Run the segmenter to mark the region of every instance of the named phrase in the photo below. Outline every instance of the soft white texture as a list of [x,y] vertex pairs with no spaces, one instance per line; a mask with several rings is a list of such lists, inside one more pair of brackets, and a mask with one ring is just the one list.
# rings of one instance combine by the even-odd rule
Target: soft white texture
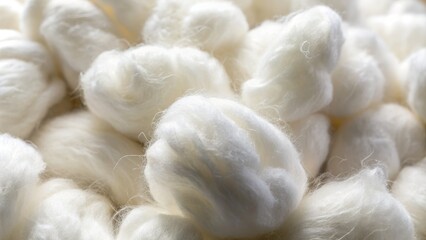
[[356,0],[358,3],[359,12],[361,16],[361,19],[367,19],[370,17],[375,16],[382,15],[386,14],[393,3],[398,1],[392,0],[374,0],[374,4],[373,5],[371,0]]
[[[345,27],[345,42],[342,48],[341,56],[337,65],[332,74],[333,92],[333,98],[330,104],[326,107],[325,111],[330,115],[334,117],[346,117],[360,112],[380,102],[384,95],[387,83],[383,73],[378,62],[374,56],[374,51],[378,52],[381,50],[372,50],[376,44],[377,39],[367,31],[359,28]],[[360,44],[363,40],[366,44]],[[388,79],[390,82],[392,79]]]
[[402,14],[409,13],[426,14],[426,4],[418,0],[398,0],[400,1],[395,1],[391,6],[389,10],[389,14]]
[[401,68],[402,76],[402,80],[405,87],[406,100],[412,111],[416,113],[422,120],[424,122],[426,122],[426,48],[421,50],[414,53],[408,58],[404,61]]
[[45,165],[39,153],[30,145],[21,140],[2,133],[0,136],[0,239],[9,239],[19,225],[18,222],[21,215],[25,214],[22,210],[22,205],[24,200],[32,197],[34,189],[39,179],[39,174],[44,170]]
[[90,113],[85,111],[80,111],[58,117],[46,123],[32,138],[32,142],[37,146],[47,165],[47,171],[46,175],[53,176],[70,178],[84,188],[88,188],[93,189],[109,197],[118,205],[128,205],[140,203],[146,198],[147,189],[143,179],[140,175],[143,151],[141,146],[117,132],[108,124],[99,119]]
[[307,8],[318,5],[324,5],[329,7],[338,13],[342,18],[346,22],[355,23],[355,24],[359,22],[359,18],[358,1],[356,0],[348,0],[350,1],[342,0],[292,0],[292,7],[293,11]]
[[379,165],[383,166],[387,173],[390,179],[394,179],[399,171],[401,165],[406,164],[414,163],[420,160],[425,155],[426,135],[424,127],[410,111],[400,105],[394,104],[385,104],[365,112],[342,125],[336,132],[333,145],[329,157],[327,169],[334,175],[345,175],[355,173],[364,166]]
[[181,98],[168,109],[157,126],[153,141],[146,153],[147,163],[145,174],[152,196],[163,207],[172,211],[180,210],[183,214],[212,235],[224,238],[252,237],[277,229],[297,206],[305,191],[307,179],[297,151],[285,134],[244,106],[230,100],[197,96]]
[[195,240],[203,240],[202,235],[188,219],[179,216],[169,215],[161,209],[149,205],[147,206],[143,206],[133,209],[128,213],[120,224],[120,226],[116,240]]
[[22,9],[22,4],[19,2],[15,0],[1,0],[0,3],[0,29],[13,29],[18,30],[19,28],[19,20]]
[[388,191],[386,187],[386,180],[382,171],[378,169],[365,170],[347,180],[341,181],[330,182],[321,187],[305,197],[298,208],[289,220],[284,226],[285,230],[274,239],[299,240],[336,240],[340,239],[349,240],[416,240],[412,222],[407,212],[404,208]]
[[408,13],[406,14],[392,14],[374,17],[370,18],[368,21],[368,26],[380,35],[393,52],[399,59],[403,60],[411,54],[426,46],[426,14],[421,14]]
[[313,114],[304,119],[294,122],[290,124],[291,131],[293,136],[295,145],[300,153],[302,164],[307,174],[311,179],[317,176],[321,168],[327,157],[329,151],[331,135],[330,134],[330,122],[328,118],[321,114]]
[[21,34],[13,30],[0,30],[0,132],[5,132],[23,138],[27,138],[33,130],[42,120],[50,108],[61,100],[65,96],[66,88],[65,83],[61,80],[55,77],[54,65],[46,49],[38,43],[25,39]]
[[245,82],[242,88],[242,99],[246,104],[271,118],[278,118],[289,121],[301,119],[325,107],[332,100],[332,84],[330,78],[330,74],[338,60],[343,39],[340,17],[328,7],[318,6],[289,17],[282,32],[262,57],[251,80]]
[[173,48],[169,49],[157,46],[146,45],[122,52],[112,51],[102,54],[82,77],[82,86],[86,104],[93,113],[110,123],[114,128],[132,138],[145,142],[150,139],[152,132],[152,124],[157,113],[164,110],[178,98],[190,92],[202,92],[209,94],[223,96],[232,96],[229,78],[220,63],[206,53],[194,48]]
[[113,234],[112,219],[113,209],[110,202],[104,197],[90,191],[79,189],[75,183],[68,179],[55,178],[47,181],[39,186],[36,193],[32,198],[28,199],[27,206],[29,210],[25,218],[27,221],[23,231],[21,237],[15,239],[40,240],[87,240],[91,239],[114,240]]
[[415,230],[416,230],[418,239],[426,239],[426,230],[425,226],[426,218],[426,185],[424,184],[426,181],[426,159],[424,159],[417,164],[413,166],[408,166],[402,169],[392,186],[392,192],[396,199],[397,199],[402,203],[409,213],[414,223]]

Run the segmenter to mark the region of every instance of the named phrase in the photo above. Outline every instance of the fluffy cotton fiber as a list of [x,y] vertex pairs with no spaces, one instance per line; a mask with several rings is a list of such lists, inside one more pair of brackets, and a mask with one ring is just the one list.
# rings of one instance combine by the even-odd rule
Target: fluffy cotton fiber
[[117,237],[117,240],[156,240],[160,239],[169,240],[203,240],[201,233],[197,229],[189,220],[180,216],[169,215],[161,209],[157,207],[146,205],[148,206],[142,206],[131,210],[125,217],[121,223]]
[[117,132],[108,124],[86,111],[80,111],[58,117],[45,124],[32,138],[32,140],[39,150],[47,164],[47,176],[54,176],[71,178],[82,187],[94,189],[104,194],[109,197],[118,205],[128,205],[140,203],[146,200],[147,192],[143,177],[139,176],[142,166],[142,146],[136,143]]
[[247,108],[233,101],[216,98],[208,98],[197,96],[181,98],[168,109],[157,126],[153,142],[147,150],[147,163],[145,174],[153,197],[159,204],[170,211],[180,211],[205,230],[215,236],[222,237],[251,237],[271,231],[279,227],[298,204],[304,193],[306,185],[306,177],[296,149],[290,141],[282,132]]
[[0,1],[0,29],[13,29],[18,30],[19,28],[19,20],[22,9],[22,4],[19,2],[15,0],[2,0],[4,1]]
[[407,163],[414,163],[420,160],[425,154],[426,139],[425,130],[423,126],[411,112],[402,106],[395,104],[385,104],[361,114],[343,125],[337,130],[332,148],[329,157],[327,170],[335,175],[341,175],[352,174],[356,172],[364,166],[379,165],[384,166],[390,179],[394,179],[400,169],[400,166]]
[[392,191],[395,198],[399,200],[404,206],[410,214],[414,224],[418,239],[426,239],[426,230],[425,226],[426,218],[426,187],[424,183],[426,182],[426,159],[424,159],[417,164],[413,166],[408,166],[402,169],[392,186]]
[[106,52],[100,56],[82,78],[82,85],[85,101],[89,109],[99,117],[109,122],[114,128],[132,138],[145,142],[149,139],[152,133],[152,124],[156,115],[173,103],[176,99],[189,92],[203,92],[207,94],[222,96],[231,96],[232,92],[230,87],[229,78],[219,62],[207,54],[194,48],[175,48],[169,49],[157,46],[146,45],[120,52],[116,51]]
[[0,223],[0,239],[10,239],[12,235],[20,225],[19,220],[21,216],[26,214],[22,209],[23,201],[29,199],[33,196],[34,189],[39,179],[39,174],[44,170],[45,165],[39,153],[30,145],[21,140],[6,134],[1,134],[0,137]]
[[340,239],[351,240],[376,240],[380,239],[393,240],[415,240],[413,224],[407,212],[401,204],[391,196],[386,187],[385,177],[382,171],[378,169],[364,170],[355,176],[343,181],[332,182],[328,183],[306,196],[296,211],[284,226],[285,230],[274,239],[303,240],[336,240]]
[[38,125],[52,106],[57,103],[65,96],[66,90],[64,82],[55,76],[54,65],[47,51],[39,44],[26,39],[18,32],[11,30],[0,30],[0,132],[6,132],[18,137],[25,138],[29,137],[34,128]]
[[248,105],[272,118],[279,118],[289,121],[301,119],[325,107],[332,100],[332,84],[330,78],[330,74],[338,60],[343,39],[340,17],[332,10],[323,6],[319,6],[289,17],[283,30],[278,38],[268,49],[261,59],[252,79],[244,83],[242,90],[242,99]]

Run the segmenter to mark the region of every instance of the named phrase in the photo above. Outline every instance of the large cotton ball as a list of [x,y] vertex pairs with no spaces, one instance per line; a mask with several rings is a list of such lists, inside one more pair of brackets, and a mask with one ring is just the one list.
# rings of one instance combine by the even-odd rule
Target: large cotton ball
[[422,14],[391,14],[370,18],[368,21],[368,26],[379,34],[399,59],[404,59],[415,52],[426,46],[426,15]]
[[1,1],[0,2],[0,29],[13,29],[18,30],[19,28],[19,20],[22,9],[22,4],[19,2],[15,0],[3,0]]
[[284,226],[285,230],[274,239],[299,240],[328,240],[332,239],[359,240],[376,240],[380,239],[393,240],[416,240],[412,222],[407,212],[402,205],[387,191],[385,179],[383,172],[377,168],[370,170],[365,170],[347,180],[332,182],[326,184],[305,197],[298,208]]
[[213,58],[206,53],[193,48],[175,48],[169,49],[157,46],[147,45],[121,52],[113,51],[102,54],[82,77],[82,86],[86,103],[90,110],[98,116],[107,121],[116,129],[130,137],[144,141],[149,140],[152,132],[152,124],[157,114],[165,109],[178,98],[190,92],[199,91],[215,95],[228,96],[232,94],[228,77],[222,66]]
[[323,6],[315,7],[291,17],[286,24],[281,34],[262,57],[252,79],[244,83],[242,90],[242,98],[246,104],[272,118],[278,118],[289,121],[301,119],[325,107],[332,100],[332,84],[330,78],[330,74],[338,60],[343,39],[340,17],[332,10]]
[[12,30],[0,30],[0,132],[5,132],[23,138],[29,137],[34,128],[39,124],[52,106],[60,101],[65,96],[66,88],[63,81],[55,77],[54,66],[48,53],[41,45],[23,38],[19,33]]
[[410,111],[399,105],[393,104],[385,104],[365,112],[346,123],[337,130],[332,148],[329,157],[327,170],[334,175],[341,175],[352,174],[364,166],[376,165],[380,165],[384,166],[390,179],[394,179],[399,171],[401,165],[416,162],[424,156],[426,143],[426,136],[424,127]]
[[277,128],[258,116],[251,110],[231,100],[190,96],[178,100],[166,112],[157,126],[152,144],[147,150],[147,165],[145,169],[145,175],[154,199],[163,207],[172,211],[179,210],[206,231],[217,237],[251,237],[271,231],[280,226],[291,212],[296,208],[305,191],[307,179],[296,149],[287,137]]
[[22,210],[23,201],[32,197],[34,189],[39,179],[39,174],[44,170],[45,165],[39,153],[30,145],[21,140],[2,133],[0,136],[0,218],[0,239],[9,239],[17,227],[20,215],[26,215]]
[[359,18],[358,1],[356,0],[344,1],[346,0],[292,0],[292,5],[291,5],[293,10],[305,9],[313,6],[320,5],[324,5],[329,7],[335,11],[341,16],[344,21],[356,24],[359,22]]
[[27,221],[21,238],[15,239],[41,240],[68,240],[72,239],[79,240],[93,239],[114,240],[113,234],[112,219],[113,209],[110,202],[104,197],[95,193],[85,190],[79,189],[77,185],[71,180],[58,178],[49,180],[38,187],[37,191],[33,197],[27,204],[30,205],[30,212],[26,217]]
[[314,114],[304,119],[291,123],[290,126],[293,136],[295,144],[300,153],[303,166],[307,174],[311,179],[317,176],[328,155],[330,144],[330,122],[328,118],[321,114]]
[[426,95],[425,97],[426,89],[426,48],[418,51],[413,54],[403,62],[402,69],[402,80],[405,87],[406,96],[406,100],[411,109],[421,118],[423,122],[426,122]]
[[141,206],[130,211],[121,222],[117,237],[117,240],[156,240],[160,239],[165,240],[202,240],[203,238],[198,229],[187,219],[179,216],[169,215],[161,209],[151,206]]
[[69,86],[73,89],[77,88],[79,84],[78,79],[78,74],[86,70],[97,56],[102,52],[113,49],[122,48],[125,46],[113,25],[105,14],[88,0],[75,0],[71,1],[53,0],[29,0],[25,5],[22,24],[24,33],[33,39],[46,42],[60,60],[61,66],[68,82]]
[[424,159],[417,164],[413,166],[408,166],[402,169],[392,186],[392,192],[396,199],[397,199],[402,203],[409,213],[414,223],[415,230],[416,230],[418,239],[426,239],[426,230],[425,226],[426,218],[426,187],[424,183],[426,182],[426,159]]
[[103,193],[119,205],[124,205],[140,203],[146,196],[147,189],[143,179],[140,175],[143,151],[141,146],[117,132],[110,126],[90,113],[85,111],[81,111],[58,117],[48,122],[33,136],[32,141],[38,148],[44,159],[47,164],[47,175],[52,176],[71,178],[77,183],[84,188],[91,188]]

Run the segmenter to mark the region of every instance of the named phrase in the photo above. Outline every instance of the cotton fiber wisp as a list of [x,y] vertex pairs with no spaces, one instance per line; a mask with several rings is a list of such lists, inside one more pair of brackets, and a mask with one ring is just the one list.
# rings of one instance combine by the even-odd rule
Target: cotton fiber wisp
[[297,206],[305,191],[306,185],[306,176],[296,149],[285,134],[249,109],[230,100],[192,96],[180,99],[167,110],[156,128],[153,142],[147,150],[147,163],[145,173],[151,193],[156,201],[163,207],[172,211],[180,212],[209,233],[218,237],[251,237],[271,231],[279,227]]

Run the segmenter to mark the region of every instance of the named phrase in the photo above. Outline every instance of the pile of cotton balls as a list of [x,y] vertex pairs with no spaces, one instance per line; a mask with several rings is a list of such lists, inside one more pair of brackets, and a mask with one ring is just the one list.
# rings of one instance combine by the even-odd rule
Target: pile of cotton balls
[[224,240],[229,239],[270,240],[426,240],[426,1],[421,0],[44,0],[0,0],[0,240]]

